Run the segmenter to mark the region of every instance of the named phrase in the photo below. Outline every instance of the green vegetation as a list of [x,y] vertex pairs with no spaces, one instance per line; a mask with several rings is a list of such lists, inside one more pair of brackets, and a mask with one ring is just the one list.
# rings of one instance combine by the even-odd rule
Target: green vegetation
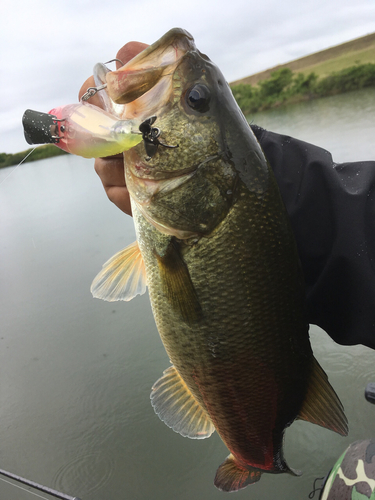
[[371,63],[356,65],[341,70],[324,77],[319,78],[316,73],[311,72],[307,75],[301,72],[296,74],[288,68],[282,68],[272,72],[269,78],[258,82],[255,86],[248,84],[241,83],[232,87],[233,94],[244,114],[252,113],[289,103],[320,97],[342,93],[354,90],[358,90],[366,87],[375,86],[375,64]]
[[[59,148],[51,144],[48,144],[37,147],[29,157],[24,162],[30,162],[52,157],[62,155],[67,153]],[[15,165],[17,165],[31,152],[33,148],[31,148],[24,151],[14,154],[0,153],[0,168]]]

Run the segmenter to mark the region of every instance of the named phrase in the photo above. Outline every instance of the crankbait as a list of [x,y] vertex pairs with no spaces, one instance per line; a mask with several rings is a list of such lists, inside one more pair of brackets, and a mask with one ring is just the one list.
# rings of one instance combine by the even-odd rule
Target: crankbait
[[140,123],[133,120],[120,120],[111,114],[82,100],[80,103],[63,106],[53,109],[48,113],[43,113],[31,110],[26,110],[23,116],[23,124],[26,141],[30,144],[39,144],[52,143],[70,153],[87,158],[105,157],[117,154],[132,148],[143,140],[142,134],[139,130]]

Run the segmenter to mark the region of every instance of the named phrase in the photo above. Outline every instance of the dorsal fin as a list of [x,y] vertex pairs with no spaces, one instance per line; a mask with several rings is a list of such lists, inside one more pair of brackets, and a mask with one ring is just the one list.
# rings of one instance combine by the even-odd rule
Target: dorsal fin
[[303,405],[299,413],[298,418],[321,426],[334,431],[344,436],[348,435],[348,425],[342,404],[336,393],[328,381],[328,377],[314,357],[313,360],[313,367],[309,382],[308,389]]
[[171,366],[163,372],[163,376],[153,385],[150,397],[152,405],[156,413],[164,423],[182,436],[194,439],[202,439],[207,438],[216,430],[209,416],[196,400],[174,366]]
[[181,255],[178,243],[172,238],[165,253],[162,257],[155,253],[159,267],[164,292],[169,302],[175,311],[178,311],[184,320],[189,323],[199,320],[202,316],[202,309],[188,270],[186,264]]
[[137,295],[142,295],[146,289],[146,273],[143,259],[137,242],[134,242],[123,250],[117,253],[103,265],[103,269],[99,273],[94,279],[90,290],[94,297],[109,301],[116,301],[120,300],[129,301]]

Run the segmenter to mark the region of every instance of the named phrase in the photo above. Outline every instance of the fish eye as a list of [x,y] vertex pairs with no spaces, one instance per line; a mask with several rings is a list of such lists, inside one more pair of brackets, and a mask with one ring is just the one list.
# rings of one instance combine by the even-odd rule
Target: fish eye
[[206,86],[202,84],[195,84],[191,89],[187,91],[186,96],[186,100],[188,104],[193,110],[201,112],[205,112],[209,110],[210,92]]

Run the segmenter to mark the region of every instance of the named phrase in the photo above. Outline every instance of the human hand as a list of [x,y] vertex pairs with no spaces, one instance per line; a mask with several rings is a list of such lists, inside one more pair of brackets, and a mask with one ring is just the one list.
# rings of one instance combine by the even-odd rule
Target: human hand
[[[131,215],[131,209],[129,192],[126,186],[124,173],[123,154],[103,158],[97,158],[95,161],[95,170],[99,176],[108,197],[116,206],[129,215]],[[148,45],[140,42],[129,42],[122,47],[117,53],[116,58],[121,60],[125,64],[139,53],[145,49]],[[93,76],[90,76],[82,86],[79,92],[79,100],[82,96],[86,92],[89,87],[95,87],[95,82]],[[90,98],[90,104],[102,107],[101,100],[97,94]],[[122,65],[116,60],[117,69]]]

